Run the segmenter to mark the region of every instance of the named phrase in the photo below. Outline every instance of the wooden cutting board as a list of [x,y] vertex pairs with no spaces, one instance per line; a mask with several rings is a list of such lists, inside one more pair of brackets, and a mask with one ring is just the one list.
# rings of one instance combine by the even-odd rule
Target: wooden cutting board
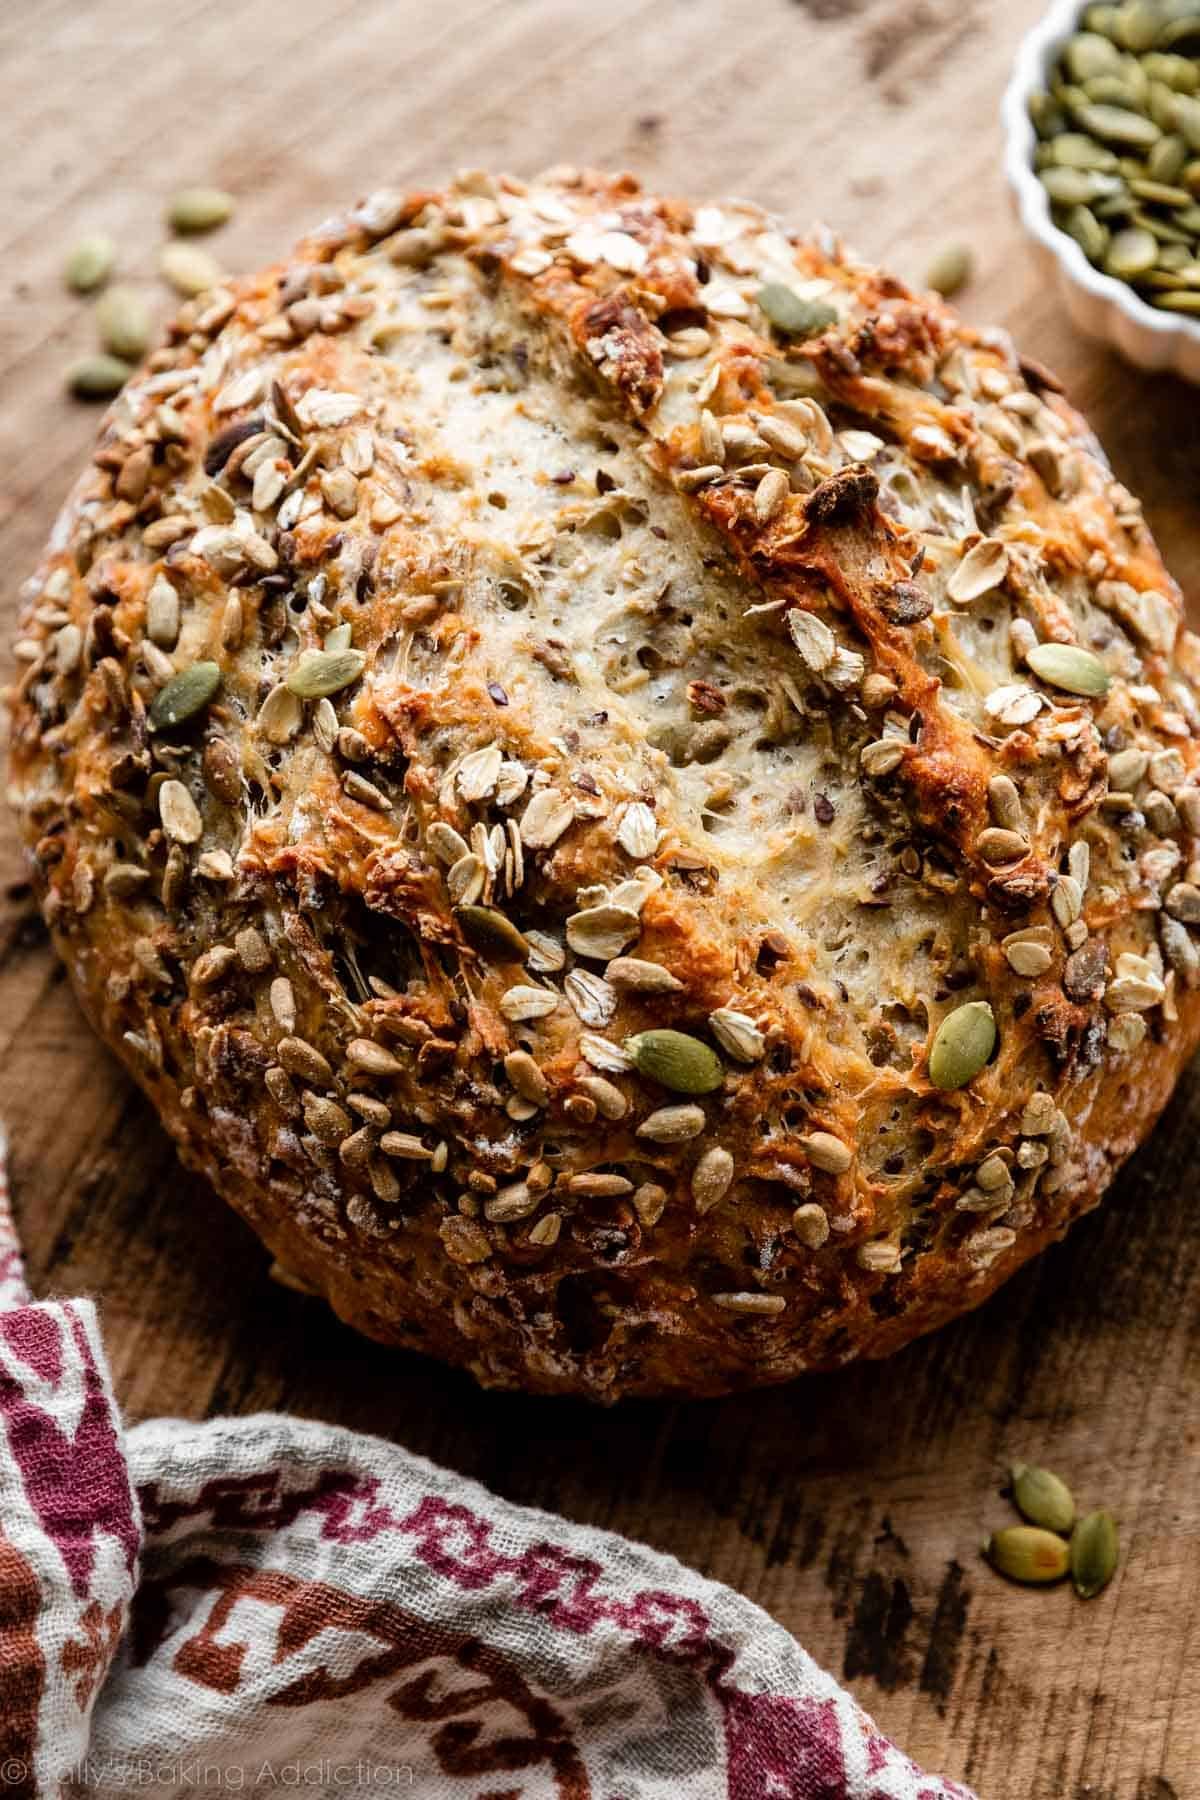
[[[741,1589],[773,1613],[925,1764],[970,1782],[986,1800],[1182,1800],[1200,1795],[1200,1255],[1194,1137],[1200,1078],[1185,1079],[1169,1117],[1103,1209],[974,1316],[885,1364],[722,1403],[596,1410],[480,1393],[463,1376],[359,1341],[314,1303],[272,1285],[259,1247],[207,1191],[182,1175],[147,1109],[84,1026],[27,898],[11,831],[4,828],[0,877],[0,1115],[10,1130],[15,1193],[36,1291],[98,1295],[119,1395],[130,1417],[283,1408],[383,1433],[519,1499],[643,1538]],[[303,226],[374,185],[423,182],[467,162],[529,171],[556,160],[634,167],[649,183],[698,195],[748,194],[798,220],[827,219],[867,253],[919,281],[932,250],[951,237],[974,247],[977,274],[962,303],[971,318],[1007,324],[1028,351],[1058,368],[1137,493],[1183,586],[1200,596],[1200,394],[1129,370],[1106,351],[1077,340],[1011,216],[1002,180],[998,103],[1017,40],[1039,14],[1039,0],[606,0],[222,0],[44,1],[0,9],[0,152],[8,193],[0,224],[0,523],[5,621],[97,422],[59,391],[63,364],[92,343],[89,310],[60,286],[63,252],[84,228],[111,230],[130,274],[153,284],[163,198],[182,181],[216,181],[241,197],[237,217],[213,245],[232,269],[274,258]],[[1011,1517],[999,1491],[1010,1458],[1048,1462],[1119,1518],[1125,1555],[1114,1586],[1096,1603],[1009,1588],[980,1563],[980,1534]]]

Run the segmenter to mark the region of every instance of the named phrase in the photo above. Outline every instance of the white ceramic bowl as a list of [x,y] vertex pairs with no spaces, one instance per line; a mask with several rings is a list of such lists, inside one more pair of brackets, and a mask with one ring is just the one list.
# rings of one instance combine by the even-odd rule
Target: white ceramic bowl
[[1014,191],[1021,221],[1052,270],[1070,319],[1081,332],[1114,345],[1132,364],[1149,371],[1171,372],[1200,384],[1200,323],[1158,311],[1143,302],[1129,286],[1093,268],[1076,242],[1053,223],[1047,195],[1032,166],[1036,135],[1028,114],[1030,96],[1045,87],[1060,47],[1078,26],[1085,0],[1054,0],[1043,20],[1023,39],[1003,101],[1006,175]]

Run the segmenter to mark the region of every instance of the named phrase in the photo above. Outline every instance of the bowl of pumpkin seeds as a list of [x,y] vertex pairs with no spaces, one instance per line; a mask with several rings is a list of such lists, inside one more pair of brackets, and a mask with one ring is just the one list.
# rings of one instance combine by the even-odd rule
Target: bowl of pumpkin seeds
[[1170,371],[1200,383],[1200,0],[1118,0],[1114,5],[1059,0],[1021,46],[1004,102],[1008,172],[1024,226],[1052,260],[1070,317],[1078,330],[1111,343],[1144,370]]

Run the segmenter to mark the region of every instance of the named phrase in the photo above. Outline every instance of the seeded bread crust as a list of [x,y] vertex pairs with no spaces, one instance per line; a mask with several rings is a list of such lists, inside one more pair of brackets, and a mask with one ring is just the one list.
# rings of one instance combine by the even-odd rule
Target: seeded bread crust
[[[48,924],[90,1018],[151,1098],[182,1154],[251,1222],[288,1274],[366,1333],[465,1365],[484,1383],[592,1396],[725,1391],[886,1353],[980,1301],[1092,1204],[1153,1122],[1200,1033],[1196,645],[1140,512],[1047,372],[851,255],[828,234],[797,238],[749,204],[694,208],[643,194],[633,179],[557,170],[529,184],[468,173],[445,192],[375,195],[303,242],[290,263],[185,306],[163,347],[115,402],[24,601],[10,787]],[[992,1059],[953,1088],[930,1081],[930,1048],[948,1017],[984,1001],[997,1027]],[[639,1033],[684,1032],[661,1083]],[[953,1022],[941,1035],[943,1084],[971,1067]],[[719,1086],[686,1091],[717,1052]]]

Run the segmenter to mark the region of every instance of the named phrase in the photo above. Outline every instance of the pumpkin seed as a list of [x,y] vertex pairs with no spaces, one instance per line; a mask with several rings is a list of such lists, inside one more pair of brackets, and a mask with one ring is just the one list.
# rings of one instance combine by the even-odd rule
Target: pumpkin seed
[[983,1554],[997,1571],[1022,1584],[1039,1585],[1057,1582],[1067,1574],[1070,1563],[1070,1551],[1065,1540],[1053,1532],[1030,1525],[1009,1526],[991,1535],[984,1543]]
[[159,269],[164,278],[177,292],[186,297],[193,297],[219,285],[224,276],[221,267],[208,252],[196,246],[179,242],[166,244],[160,252]]
[[287,688],[301,699],[315,699],[339,693],[359,678],[366,664],[366,657],[359,651],[345,650],[310,650],[303,652],[285,679]]
[[1058,166],[1111,173],[1118,169],[1118,158],[1114,152],[1082,133],[1065,132],[1056,137],[1049,149],[1049,162]]
[[784,335],[807,338],[825,330],[837,321],[838,314],[835,308],[823,302],[805,299],[784,283],[773,282],[762,285],[757,296],[758,304],[772,325]]
[[1127,50],[1135,52],[1147,51],[1154,46],[1162,22],[1159,8],[1154,0],[1128,0],[1116,8],[1115,34],[1117,42]]
[[167,210],[167,221],[171,229],[183,233],[196,233],[209,231],[225,223],[231,217],[235,203],[232,195],[215,187],[196,186],[179,190],[170,200]]
[[1039,177],[1051,200],[1056,206],[1072,206],[1078,204],[1093,204],[1125,194],[1125,189],[1119,177],[1097,171],[1066,167],[1052,166],[1041,171]]
[[1121,55],[1115,44],[1105,37],[1088,31],[1078,33],[1068,41],[1063,52],[1063,62],[1074,80],[1082,83],[1098,75],[1119,72],[1123,66]]
[[627,1038],[624,1046],[639,1071],[675,1092],[697,1094],[711,1092],[721,1085],[724,1077],[723,1067],[715,1051],[701,1040],[675,1030],[665,1028],[649,1030]]
[[1174,288],[1155,294],[1152,303],[1155,307],[1187,315],[1200,315],[1200,290]]
[[98,353],[75,360],[67,367],[65,379],[68,390],[79,399],[108,399],[117,393],[134,372],[132,364],[114,355]]
[[1112,1578],[1119,1560],[1119,1543],[1116,1523],[1108,1511],[1101,1509],[1088,1514],[1076,1524],[1070,1540],[1070,1570],[1075,1591],[1082,1599],[1090,1599],[1099,1594]]
[[925,275],[925,286],[948,298],[958,292],[969,280],[972,268],[972,254],[967,246],[956,243],[946,245],[936,253],[927,267]]
[[220,685],[221,672],[217,663],[210,661],[198,661],[174,676],[157,694],[149,710],[149,723],[152,731],[170,730],[192,718],[207,706]]
[[1173,112],[1173,125],[1175,130],[1182,135],[1192,152],[1200,151],[1200,100],[1185,94],[1177,94],[1174,99]]
[[501,913],[489,907],[472,904],[457,907],[455,916],[464,937],[471,946],[489,960],[525,963],[529,958],[530,946],[520,931]]
[[1150,52],[1141,58],[1141,68],[1149,80],[1161,82],[1181,93],[1194,93],[1200,83],[1200,70],[1195,61],[1185,56],[1170,53]]
[[1017,1464],[1010,1470],[1014,1502],[1025,1519],[1032,1525],[1063,1535],[1070,1533],[1076,1517],[1075,1500],[1066,1484],[1053,1472],[1039,1467]]
[[1159,140],[1149,152],[1146,161],[1147,173],[1152,180],[1172,184],[1178,183],[1188,159],[1188,146],[1186,140],[1179,134],[1172,132]]
[[933,1085],[945,1091],[954,1091],[966,1085],[983,1069],[995,1048],[997,1033],[993,1010],[987,1002],[967,1002],[946,1016],[935,1035],[929,1056],[929,1077]]
[[1158,254],[1156,239],[1152,233],[1140,226],[1131,226],[1115,234],[1109,246],[1104,265],[1107,272],[1123,280],[1129,280],[1153,267]]
[[124,285],[117,285],[108,289],[98,301],[95,311],[97,329],[105,349],[116,356],[135,361],[140,360],[149,347],[152,331],[150,312],[143,298],[136,290]]
[[1080,204],[1070,209],[1063,221],[1064,228],[1079,245],[1090,262],[1097,263],[1104,257],[1110,242],[1110,233],[1089,208]]
[[1027,664],[1039,678],[1048,684],[1075,695],[1098,698],[1106,694],[1111,684],[1111,677],[1098,656],[1078,646],[1054,643],[1043,643],[1035,646],[1026,656]]
[[1162,134],[1161,129],[1147,117],[1124,106],[1089,101],[1074,109],[1075,120],[1085,131],[1107,143],[1147,150],[1156,143]]
[[105,233],[92,233],[78,240],[69,255],[64,266],[64,279],[69,287],[79,293],[90,293],[103,284],[112,270],[116,257],[116,246],[112,239]]

